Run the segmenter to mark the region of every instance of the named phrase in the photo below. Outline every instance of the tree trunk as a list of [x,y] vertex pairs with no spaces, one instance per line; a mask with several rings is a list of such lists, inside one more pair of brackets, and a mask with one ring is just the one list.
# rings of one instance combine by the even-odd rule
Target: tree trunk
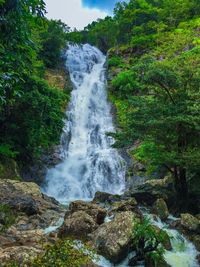
[[[187,211],[188,207],[188,189],[186,173],[186,168],[182,166],[178,165],[174,168],[175,184],[177,195],[177,201],[180,211]],[[178,141],[177,146],[178,158],[181,159],[182,157],[183,151],[184,153],[186,146],[187,148],[187,143],[186,132],[181,122],[177,126]]]
[[186,173],[186,169],[182,167],[178,166],[177,165],[174,169],[175,187],[177,195],[177,203],[179,208],[181,212],[187,211],[188,207],[188,187]]

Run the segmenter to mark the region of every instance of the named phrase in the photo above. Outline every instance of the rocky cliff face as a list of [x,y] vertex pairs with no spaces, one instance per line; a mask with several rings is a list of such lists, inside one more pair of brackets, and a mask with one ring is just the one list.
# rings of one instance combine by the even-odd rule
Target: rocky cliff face
[[8,260],[17,260],[18,262],[27,257],[33,257],[43,251],[43,244],[46,243],[51,242],[51,238],[45,235],[44,229],[49,226],[56,223],[63,214],[63,209],[58,202],[42,194],[39,187],[34,183],[29,183],[12,180],[0,180],[0,257],[0,262],[5,262]]

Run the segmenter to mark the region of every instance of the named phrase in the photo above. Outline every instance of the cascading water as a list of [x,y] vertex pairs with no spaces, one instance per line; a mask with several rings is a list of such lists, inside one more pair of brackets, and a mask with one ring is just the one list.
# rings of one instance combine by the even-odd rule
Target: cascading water
[[46,177],[46,184],[44,191],[46,194],[52,196],[63,203],[68,202],[74,199],[89,199],[93,197],[96,191],[102,191],[112,193],[120,193],[124,190],[125,165],[117,150],[111,147],[114,140],[105,133],[114,131],[109,103],[107,101],[105,71],[105,63],[106,57],[96,48],[87,44],[82,46],[69,46],[66,56],[66,64],[69,70],[71,80],[74,88],[71,95],[71,100],[68,111],[63,134],[61,140],[63,161],[54,168],[49,170]]
[[[150,214],[145,212],[144,214],[149,219],[152,224],[157,226],[158,228],[163,229],[167,233],[170,238],[171,246],[172,246],[172,250],[165,250],[164,257],[165,261],[167,262],[169,266],[174,267],[198,267],[199,265],[197,259],[197,257],[199,254],[194,245],[176,230],[172,229],[169,228],[167,224],[163,222],[162,222],[157,216],[155,221],[155,214],[154,216]],[[169,218],[170,219],[171,215]]]

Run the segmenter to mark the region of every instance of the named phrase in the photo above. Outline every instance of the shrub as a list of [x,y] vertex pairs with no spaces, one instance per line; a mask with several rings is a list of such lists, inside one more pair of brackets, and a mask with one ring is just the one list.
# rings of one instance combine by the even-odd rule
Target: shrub
[[122,59],[119,57],[117,56],[113,56],[115,57],[111,57],[108,61],[108,66],[111,67],[115,67],[119,66],[122,62]]
[[114,92],[123,99],[126,98],[132,94],[136,94],[140,88],[140,84],[137,82],[137,78],[136,73],[130,70],[126,70],[128,71],[124,71],[118,74],[116,78],[112,81],[112,85],[114,89]]

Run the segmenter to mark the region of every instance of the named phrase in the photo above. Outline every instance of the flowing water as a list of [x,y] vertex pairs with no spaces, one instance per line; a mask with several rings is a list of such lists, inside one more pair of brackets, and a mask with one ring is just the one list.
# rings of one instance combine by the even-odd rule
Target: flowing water
[[71,95],[71,101],[67,113],[64,130],[61,140],[63,161],[54,168],[49,170],[46,177],[46,185],[44,189],[45,193],[55,198],[61,202],[65,203],[75,199],[91,199],[97,191],[102,191],[110,193],[121,193],[124,189],[125,165],[117,150],[111,147],[113,143],[113,139],[107,135],[107,132],[114,132],[114,128],[112,120],[111,108],[107,100],[105,72],[105,65],[106,57],[96,48],[87,44],[82,46],[69,46],[66,55],[66,64],[69,71],[71,80],[74,88]]
[[[199,265],[197,260],[198,252],[193,244],[190,242],[182,235],[176,230],[172,229],[169,228],[167,223],[162,222],[157,216],[156,218],[148,213],[145,213],[146,217],[151,221],[151,223],[155,225],[161,229],[165,230],[170,238],[171,246],[172,246],[172,250],[168,251],[169,250],[165,250],[164,257],[166,262],[172,267],[198,267]],[[176,218],[172,219],[174,220],[175,219],[176,221]]]

